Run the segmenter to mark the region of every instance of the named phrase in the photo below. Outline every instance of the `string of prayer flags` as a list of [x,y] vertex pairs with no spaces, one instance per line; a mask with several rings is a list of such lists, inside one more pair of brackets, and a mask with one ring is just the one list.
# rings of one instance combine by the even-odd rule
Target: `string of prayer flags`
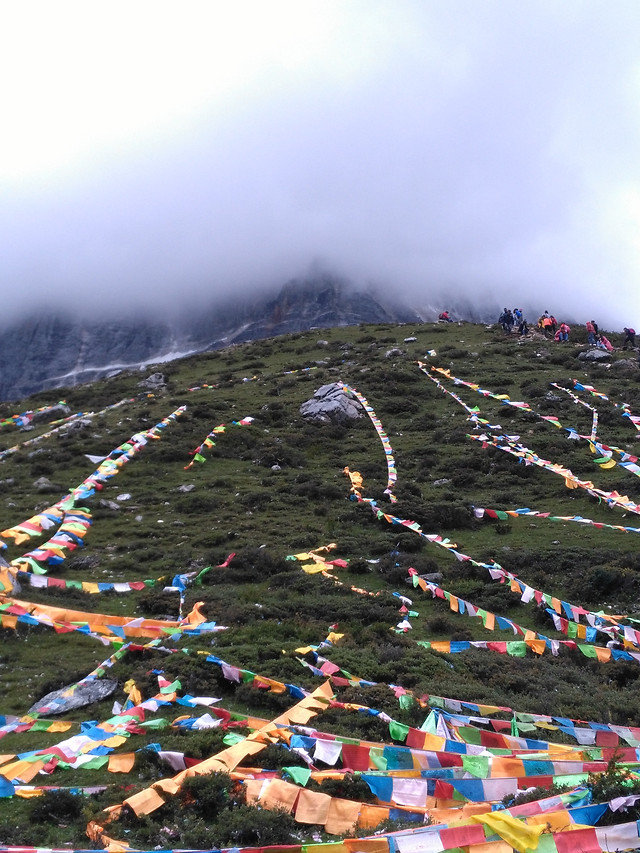
[[[39,589],[71,589],[90,594],[95,594],[108,592],[122,593],[138,591],[164,583],[165,578],[147,579],[140,581],[118,582],[88,582],[55,578],[38,574],[24,570],[20,568],[15,574],[16,581],[26,584]],[[0,586],[2,583],[2,576],[0,572]]]
[[616,403],[610,400],[608,396],[596,390],[593,386],[584,384],[575,379],[572,380],[575,390],[585,391],[594,396],[609,402],[613,402],[614,407],[622,410],[622,416],[628,418],[633,424],[638,431],[640,431],[640,416],[636,416],[631,413],[629,404],[625,403]]
[[581,405],[585,408],[592,412],[592,427],[590,439],[592,442],[596,442],[598,423],[598,410],[584,401],[571,391],[556,383],[550,383],[552,387],[562,391],[570,396],[577,405]]
[[[227,424],[220,424],[211,430],[200,445],[189,453],[194,458],[183,468],[188,471],[196,462],[205,463],[206,457],[202,455],[205,450],[215,446],[215,437],[225,432],[227,428]],[[242,426],[252,424],[254,417],[245,417],[240,420],[231,422],[231,426]]]
[[327,560],[322,552],[329,552],[337,548],[337,543],[330,543],[330,544],[313,549],[306,552],[286,556],[286,560],[296,560],[305,563],[302,567],[305,572],[311,574],[324,572],[327,567],[331,566],[345,568],[349,562],[342,559]]
[[[2,461],[8,456],[17,452],[22,448],[31,446],[38,443],[67,428],[73,423],[79,419],[97,416],[101,415],[128,402],[133,402],[133,398],[127,398],[119,401],[106,407],[98,412],[79,412],[59,420],[53,421],[48,424],[49,429],[45,432],[32,438],[8,448],[0,452],[0,461]],[[43,407],[46,409],[54,407]]]
[[[290,555],[285,558],[288,560],[296,560],[307,563],[300,568],[307,574],[320,574],[325,578],[332,580],[335,585],[344,587],[344,583],[330,570],[336,568],[346,568],[349,562],[340,558],[328,560],[319,552],[328,551],[337,547],[336,543],[331,543],[330,545],[294,555]],[[354,585],[348,586],[354,593],[371,597],[377,597],[381,595],[381,591],[372,592]],[[350,474],[358,474],[358,472],[350,472]],[[313,562],[305,562],[310,560]]]
[[[30,730],[42,722],[39,716],[54,713],[59,713],[65,706],[68,698],[74,694],[80,687],[102,677],[111,668],[129,652],[129,643],[122,646],[96,667],[86,676],[74,684],[69,686],[50,700],[47,705],[41,706],[39,710],[10,720],[6,718],[0,718],[0,739],[9,733]],[[68,729],[53,727],[63,725],[63,721],[56,721],[46,730],[55,731],[64,731]]]
[[[279,740],[279,730],[292,724],[306,724],[310,719],[329,706],[333,696],[329,681],[310,694],[302,698],[293,706],[265,725],[254,731],[241,741],[224,749],[199,763],[196,768],[188,768],[169,779],[161,779],[148,788],[124,800],[119,809],[117,806],[111,813],[112,819],[116,819],[119,815],[122,805],[127,805],[139,816],[149,814],[157,810],[164,802],[164,795],[177,793],[186,779],[194,775],[203,775],[217,771],[232,772],[244,759],[261,751],[270,743]],[[89,836],[96,840],[102,840],[104,828],[99,827],[95,835]],[[157,792],[162,791],[163,796]]]
[[[640,632],[628,626],[622,626],[618,624],[623,617],[593,612],[577,606],[566,603],[555,597],[529,586],[504,569],[497,562],[486,563],[478,561],[459,551],[456,544],[437,534],[425,534],[417,522],[399,518],[381,510],[373,499],[351,496],[361,503],[368,505],[377,518],[394,525],[400,525],[413,531],[427,542],[444,548],[454,555],[458,561],[467,562],[475,566],[487,569],[492,579],[502,582],[509,580],[513,591],[519,593],[524,604],[534,599],[539,604],[545,602],[558,614],[563,614],[567,620],[578,622],[582,614],[592,630],[605,632],[611,638],[624,640],[625,647],[640,647]],[[563,633],[568,633],[569,629],[567,625]],[[593,637],[593,633],[584,636]],[[624,631],[623,638],[620,631]]]
[[529,449],[517,441],[518,437],[502,436],[474,435],[468,434],[467,438],[474,441],[481,441],[483,448],[491,446],[515,456],[527,465],[532,464],[564,478],[567,489],[581,488],[594,497],[604,501],[610,506],[615,506],[635,514],[640,514],[640,505],[631,500],[628,496],[622,495],[615,490],[607,491],[595,487],[593,482],[581,480],[569,469],[557,463],[553,463],[542,459]]
[[[525,403],[511,401],[508,395],[498,395],[480,388],[479,386],[451,375],[451,371],[431,366],[432,371],[438,372],[458,385],[463,385],[477,391],[482,395],[499,400],[504,404],[529,411],[540,419],[568,432],[568,437],[575,440],[582,439],[589,443],[592,454],[597,452],[602,455],[592,461],[604,468],[611,468],[618,464],[629,472],[640,477],[640,467],[637,463],[638,458],[617,447],[609,447],[597,441],[598,414],[596,409],[585,403],[570,391],[555,383],[550,383],[555,387],[569,394],[575,402],[585,406],[592,412],[592,427],[590,436],[581,435],[573,427],[563,427],[557,417],[552,415],[542,415],[536,412]],[[455,394],[447,389],[434,377],[426,369],[422,363],[418,361],[421,371],[443,391],[459,403],[470,415],[469,419],[478,427],[482,426],[489,429],[501,429],[500,425],[492,425],[487,421],[479,417],[477,409],[471,409]],[[579,483],[567,468],[565,479],[568,488],[575,488]],[[619,453],[623,459],[618,462],[611,457],[613,452]],[[526,455],[522,457],[527,465],[531,463],[530,457]],[[502,436],[508,440],[514,437]],[[552,463],[545,463],[545,467]]]
[[[397,500],[393,492],[397,479],[397,470],[392,448],[388,436],[383,427],[375,412],[368,402],[366,398],[353,387],[342,383],[343,390],[355,397],[365,410],[371,421],[382,443],[387,465],[387,472],[388,476],[387,483],[384,493],[388,496],[391,503],[395,503]],[[344,473],[349,473],[347,468]]]
[[[62,562],[68,552],[80,547],[91,523],[90,510],[75,505],[94,494],[96,489],[101,490],[104,482],[109,480],[151,440],[160,438],[162,430],[183,413],[187,407],[181,406],[147,431],[135,434],[126,442],[117,447],[99,464],[98,468],[81,483],[54,505],[18,525],[6,529],[0,534],[3,538],[12,539],[18,545],[27,539],[60,524],[58,531],[40,548],[32,550],[11,561],[11,568],[0,571],[0,593],[10,593],[18,570],[44,574],[43,562],[52,565]],[[20,614],[20,621],[24,621],[25,614]],[[110,409],[127,401],[121,401]],[[12,621],[5,617],[6,624]]]
[[[66,552],[71,552],[83,545],[83,540],[92,524],[90,511],[80,507],[64,510],[60,525],[56,533],[40,547],[27,552],[20,557],[10,561],[13,566],[21,566],[24,562],[28,565],[33,565],[32,561],[54,565],[61,563],[67,556]],[[9,535],[17,529],[15,528],[2,532],[2,536]],[[45,515],[47,519],[52,515]]]
[[0,420],[0,428],[8,426],[16,426],[21,429],[29,425],[36,415],[47,413],[51,411],[55,411],[59,406],[66,406],[66,400],[62,400],[55,404],[51,404],[40,407],[33,410],[27,410],[21,413],[14,414],[4,419]]
[[474,506],[473,511],[476,518],[480,519],[484,517],[494,519],[506,520],[510,518],[526,517],[542,519],[555,522],[560,522],[564,523],[571,522],[592,526],[597,529],[601,529],[614,530],[626,533],[640,533],[640,528],[636,527],[610,524],[601,522],[597,522],[579,515],[569,516],[556,516],[546,512],[536,511],[526,508],[521,508],[514,510],[499,510]]
[[[601,661],[616,660],[624,660],[640,662],[640,653],[617,648],[614,642],[603,648],[592,645],[598,629],[616,637],[621,630],[618,626],[608,630],[601,626],[587,626],[579,623],[577,619],[579,614],[574,614],[567,604],[566,609],[571,615],[570,619],[560,617],[554,608],[547,610],[558,631],[572,638],[568,641],[559,641],[525,628],[505,617],[496,615],[477,607],[471,603],[455,596],[432,582],[428,582],[418,576],[415,570],[409,569],[415,587],[419,587],[424,591],[430,591],[432,596],[447,600],[452,611],[480,618],[485,628],[492,630],[496,629],[511,630],[515,634],[522,636],[529,648],[541,655],[547,648],[556,656],[561,645],[580,649],[585,655]],[[621,637],[628,637],[628,644],[635,647],[640,637],[640,633],[632,628],[625,628]],[[587,639],[590,644],[576,644],[572,641],[576,639]],[[553,602],[558,609],[562,606],[562,602]]]
[[205,633],[217,632],[227,629],[212,622],[207,622],[200,612],[202,602],[198,602],[183,620],[177,621],[125,617],[80,611],[23,601],[0,595],[0,623],[4,628],[17,629],[18,624],[51,626],[58,634],[78,631],[108,642],[122,642],[127,637],[140,637],[154,638],[171,636],[175,634],[198,635]]
[[[520,711],[504,706],[492,706],[456,699],[425,694],[416,695],[410,690],[397,685],[363,679],[327,660],[316,651],[322,645],[295,650],[304,654],[312,652],[316,666],[301,658],[297,658],[302,665],[309,669],[318,677],[329,677],[336,686],[373,687],[384,686],[393,692],[402,707],[410,707],[414,704],[448,714],[447,719],[463,720],[466,725],[490,726],[496,731],[503,731],[509,723],[503,720],[489,720],[486,715],[507,713],[521,730],[531,732],[540,727],[548,732],[561,731],[583,745],[589,745],[602,744],[605,737],[609,746],[616,747],[622,741],[635,748],[640,747],[640,728],[616,725]],[[592,752],[590,757],[609,761],[609,754]],[[463,710],[471,712],[473,717],[460,715]],[[624,760],[632,760],[633,756],[620,756]]]

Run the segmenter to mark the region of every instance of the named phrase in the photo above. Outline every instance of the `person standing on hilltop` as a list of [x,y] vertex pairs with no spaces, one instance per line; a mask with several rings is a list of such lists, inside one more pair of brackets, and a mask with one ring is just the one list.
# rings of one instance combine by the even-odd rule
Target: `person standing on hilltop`
[[588,339],[588,343],[593,346],[596,342],[597,331],[593,321],[587,321],[585,325],[586,330]]
[[498,320],[498,321],[502,326],[505,334],[510,335],[514,324],[514,319],[513,315],[511,311],[505,307]]
[[625,334],[625,337],[622,345],[625,350],[627,347],[627,343],[629,343],[633,349],[635,346],[635,335],[636,333],[634,329],[625,327],[623,330]]

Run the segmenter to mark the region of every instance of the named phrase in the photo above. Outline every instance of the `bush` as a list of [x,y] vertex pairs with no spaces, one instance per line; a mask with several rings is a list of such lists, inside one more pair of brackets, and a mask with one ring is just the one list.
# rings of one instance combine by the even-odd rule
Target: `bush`
[[[615,756],[609,763],[605,772],[598,774],[590,774],[587,783],[591,789],[594,803],[605,803],[617,797],[624,797],[640,793],[640,780],[629,770],[619,766]],[[608,810],[600,820],[600,825],[610,825],[640,820],[640,805],[635,805],[616,812]]]
[[45,791],[43,795],[35,800],[31,815],[31,820],[37,823],[67,824],[76,820],[81,816],[83,809],[83,797],[65,790],[55,790],[53,791]]
[[[268,810],[250,806],[242,805],[232,810],[227,810],[221,814],[214,831],[209,826],[204,841],[197,840],[198,845],[203,843],[210,848],[212,838],[218,847],[261,847],[271,845],[300,844],[300,826],[291,815],[284,811]],[[192,845],[192,839],[185,839]]]
[[183,806],[193,811],[197,817],[201,817],[209,822],[215,821],[223,810],[227,808],[233,783],[228,774],[217,772],[206,775],[194,776],[186,779],[180,793],[180,799]]

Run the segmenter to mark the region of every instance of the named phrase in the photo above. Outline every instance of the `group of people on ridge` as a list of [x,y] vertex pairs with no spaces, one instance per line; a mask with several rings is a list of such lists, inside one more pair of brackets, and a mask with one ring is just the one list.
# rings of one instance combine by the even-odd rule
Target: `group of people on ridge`
[[514,326],[518,326],[518,331],[521,336],[527,335],[529,330],[527,322],[521,309],[515,307],[512,312],[510,309],[504,308],[498,320],[506,334],[511,334]]
[[554,340],[561,342],[568,342],[571,329],[567,323],[558,324],[555,317],[546,310],[538,320],[538,327],[547,337],[550,333],[554,338]]
[[[555,317],[546,310],[538,319],[537,327],[548,339],[551,335],[556,342],[568,342],[571,329],[567,323],[563,322],[559,324]],[[520,336],[526,336],[529,332],[529,327],[522,310],[518,307],[512,310],[505,307],[497,320],[507,335],[511,335],[515,326]],[[600,331],[595,320],[588,320],[585,325],[589,345],[610,352],[616,349],[607,337]],[[636,333],[633,328],[624,327],[623,331],[625,336],[621,347],[626,350],[628,345],[634,349],[636,344],[635,339]],[[448,310],[444,310],[439,314],[438,321],[449,323],[453,322]]]
[[612,352],[614,348],[610,341],[604,334],[599,332],[598,326],[594,319],[586,322],[585,326],[589,344],[597,348]]

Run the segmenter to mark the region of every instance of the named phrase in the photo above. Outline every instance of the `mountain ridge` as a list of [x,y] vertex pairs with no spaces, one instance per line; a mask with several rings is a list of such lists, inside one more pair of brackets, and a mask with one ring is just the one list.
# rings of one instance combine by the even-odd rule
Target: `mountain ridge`
[[250,299],[232,299],[199,306],[197,312],[176,311],[173,317],[109,315],[94,319],[80,319],[69,313],[51,311],[42,315],[33,315],[8,325],[0,338],[0,400],[16,399],[42,390],[74,385],[108,376],[121,369],[130,370],[237,343],[317,328],[385,322],[415,322],[421,319],[418,313],[398,300],[394,302],[381,298],[372,291],[363,291],[334,276],[325,275],[306,279],[293,279],[282,286],[279,292],[263,294]]

